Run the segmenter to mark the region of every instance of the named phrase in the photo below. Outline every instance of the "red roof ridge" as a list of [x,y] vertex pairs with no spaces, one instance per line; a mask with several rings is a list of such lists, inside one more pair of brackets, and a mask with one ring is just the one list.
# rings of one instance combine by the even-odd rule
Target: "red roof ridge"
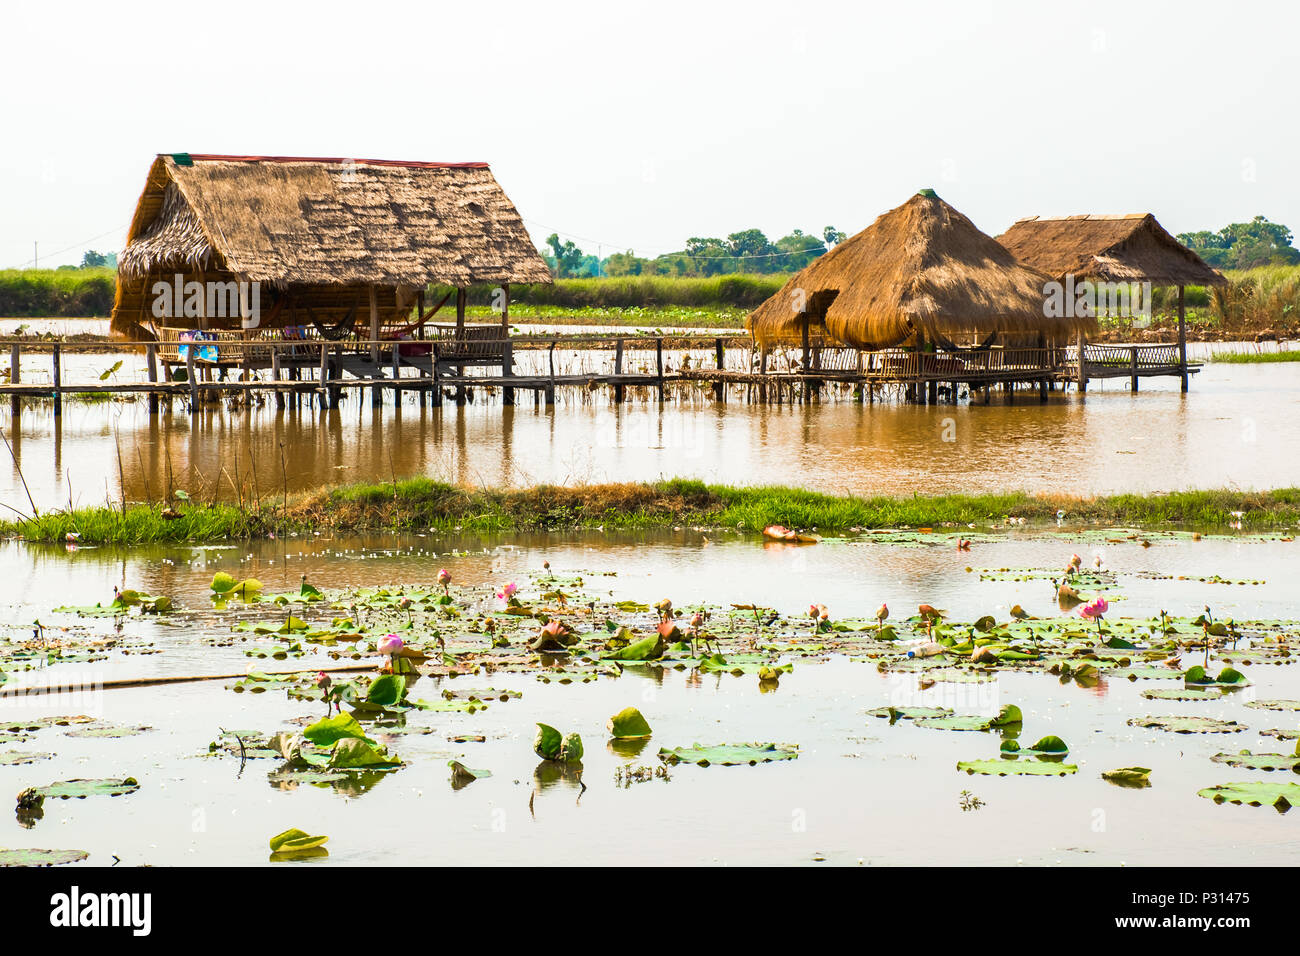
[[187,156],[191,161],[305,163],[325,163],[422,168],[488,168],[489,164],[485,162],[439,162],[374,159],[343,157],[309,157],[175,153],[164,153],[158,155],[170,157]]

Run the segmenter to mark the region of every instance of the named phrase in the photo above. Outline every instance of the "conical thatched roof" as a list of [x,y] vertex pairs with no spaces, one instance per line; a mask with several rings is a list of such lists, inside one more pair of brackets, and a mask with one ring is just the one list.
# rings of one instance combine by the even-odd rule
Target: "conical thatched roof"
[[1033,217],[1019,220],[998,239],[1018,260],[1058,279],[1070,273],[1080,280],[1116,282],[1150,282],[1154,285],[1219,285],[1227,281],[1190,249],[1180,243],[1148,213],[1117,216],[1082,215],[1056,219]]
[[479,282],[550,282],[549,271],[533,244],[519,215],[485,163],[407,163],[390,161],[174,154],[156,158],[129,230],[127,247],[118,261],[122,280],[140,280],[161,269],[184,267],[220,270],[243,280],[285,286],[289,284],[411,286],[434,284],[464,286]]
[[[919,332],[932,342],[949,341],[960,335],[999,332],[1040,332],[1057,341],[1095,324],[1088,318],[1047,318],[1044,314],[1044,286],[1048,277],[1017,262],[1008,251],[928,189],[894,209],[796,274],[783,288],[749,316],[746,327],[762,342],[798,340],[804,320],[823,323],[829,336],[861,349],[892,347],[908,341]],[[801,302],[806,303],[806,312],[797,311]]]

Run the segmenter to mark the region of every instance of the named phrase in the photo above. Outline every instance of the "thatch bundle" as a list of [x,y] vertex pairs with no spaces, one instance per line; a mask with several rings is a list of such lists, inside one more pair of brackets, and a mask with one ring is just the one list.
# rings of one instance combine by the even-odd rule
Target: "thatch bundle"
[[111,328],[119,334],[136,335],[148,321],[152,283],[181,272],[185,280],[259,282],[271,296],[313,308],[313,313],[333,321],[367,299],[374,287],[388,312],[396,314],[411,303],[414,290],[436,285],[465,287],[475,283],[549,283],[551,275],[512,204],[485,163],[405,163],[388,161],[161,154],[153,165],[128,233],[127,247],[119,258],[118,291]]
[[1072,275],[1079,280],[1125,283],[1149,282],[1156,286],[1199,285],[1219,285],[1227,280],[1160,226],[1151,213],[1115,216],[1083,215],[1055,219],[1032,217],[1019,220],[997,240],[1020,261],[1057,279]]
[[783,288],[749,316],[746,327],[764,344],[798,341],[805,322],[838,341],[862,349],[886,348],[913,342],[917,336],[943,344],[968,336],[986,337],[995,332],[1058,341],[1095,326],[1091,318],[1047,318],[1044,313],[1044,286],[1049,277],[1017,262],[1010,253],[932,191],[926,190],[894,209],[796,274]]

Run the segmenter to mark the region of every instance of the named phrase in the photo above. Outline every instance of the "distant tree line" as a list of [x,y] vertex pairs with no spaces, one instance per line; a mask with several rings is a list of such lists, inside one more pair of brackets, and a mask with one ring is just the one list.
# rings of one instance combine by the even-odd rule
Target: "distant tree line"
[[798,229],[772,242],[760,229],[753,228],[730,234],[726,238],[690,237],[684,249],[650,258],[636,256],[632,250],[612,254],[602,259],[584,252],[573,241],[563,241],[554,233],[547,238],[542,254],[555,277],[560,278],[648,276],[701,277],[740,273],[787,273],[801,269],[847,237],[832,226],[826,226],[819,235],[807,234]]
[[1263,266],[1300,264],[1300,251],[1293,246],[1291,229],[1279,223],[1272,223],[1260,214],[1248,223],[1233,223],[1216,232],[1206,231],[1184,233],[1177,236],[1178,240],[1193,250],[1212,267],[1219,269],[1249,269]]

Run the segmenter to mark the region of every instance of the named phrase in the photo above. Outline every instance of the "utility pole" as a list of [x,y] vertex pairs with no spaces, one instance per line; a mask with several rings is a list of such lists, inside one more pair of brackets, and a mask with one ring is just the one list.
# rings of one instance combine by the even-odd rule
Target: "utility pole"
[[38,241],[34,241],[34,268],[39,268],[39,245]]

